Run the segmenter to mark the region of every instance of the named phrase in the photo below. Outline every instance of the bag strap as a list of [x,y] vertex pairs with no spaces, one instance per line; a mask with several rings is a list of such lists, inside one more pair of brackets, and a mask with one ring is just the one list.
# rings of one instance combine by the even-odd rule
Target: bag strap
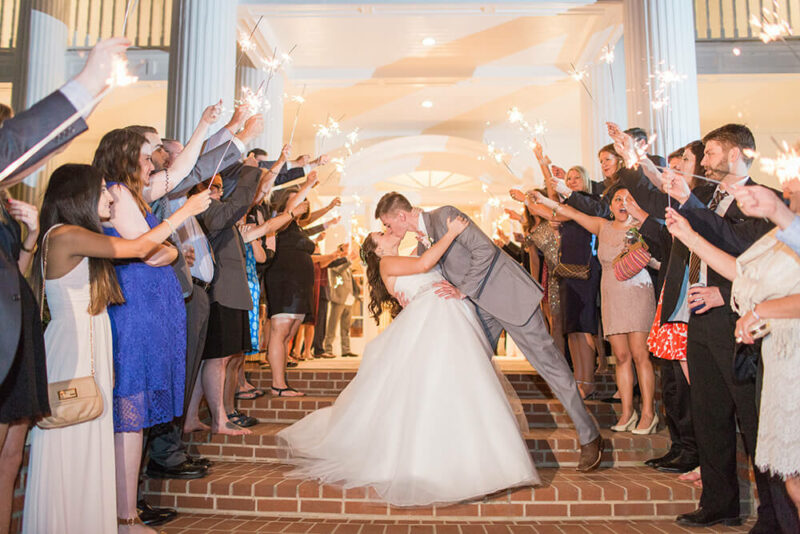
[[[49,228],[42,238],[42,254],[40,266],[41,270],[41,280],[42,280],[40,292],[40,320],[42,319],[45,296],[45,290],[47,266],[47,260],[48,238],[51,231],[57,227],[63,225],[62,223],[58,223]],[[90,314],[89,321],[90,360],[90,372],[92,377],[95,377],[94,354],[93,327],[93,320]]]

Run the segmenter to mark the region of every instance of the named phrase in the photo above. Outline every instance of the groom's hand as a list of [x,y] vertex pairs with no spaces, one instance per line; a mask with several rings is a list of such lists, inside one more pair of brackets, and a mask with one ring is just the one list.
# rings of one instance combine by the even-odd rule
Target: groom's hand
[[444,281],[433,284],[437,288],[435,294],[445,299],[456,298],[460,300],[464,299],[466,296],[459,290],[448,281]]

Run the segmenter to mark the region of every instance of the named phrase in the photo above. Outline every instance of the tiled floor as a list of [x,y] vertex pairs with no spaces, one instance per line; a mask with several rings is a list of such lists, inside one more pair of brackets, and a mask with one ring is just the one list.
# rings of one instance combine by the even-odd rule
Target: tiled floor
[[237,516],[214,516],[185,514],[161,528],[167,534],[292,533],[337,534],[543,534],[613,534],[676,533],[745,533],[753,526],[751,521],[739,527],[716,527],[708,529],[685,529],[670,521],[614,521],[510,522],[476,523],[391,521],[341,521],[316,519],[286,520]]

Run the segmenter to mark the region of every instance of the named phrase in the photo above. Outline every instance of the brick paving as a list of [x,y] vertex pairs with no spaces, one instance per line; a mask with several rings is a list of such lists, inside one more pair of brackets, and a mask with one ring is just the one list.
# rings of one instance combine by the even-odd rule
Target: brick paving
[[448,522],[375,520],[371,521],[347,520],[329,520],[310,518],[297,519],[273,518],[255,518],[243,516],[185,514],[162,528],[168,534],[209,534],[250,533],[379,534],[577,534],[708,533],[746,533],[752,526],[753,520],[739,527],[717,527],[706,529],[689,529],[681,527],[669,520],[633,521],[611,521],[607,520],[538,522],[534,520],[526,521],[467,523]]

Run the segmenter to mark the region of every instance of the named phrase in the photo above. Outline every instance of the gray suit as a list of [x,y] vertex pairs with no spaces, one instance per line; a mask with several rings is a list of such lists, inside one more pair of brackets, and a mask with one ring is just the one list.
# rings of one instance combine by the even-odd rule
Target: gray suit
[[[497,247],[471,220],[469,225],[450,246],[439,261],[444,277],[469,298],[475,307],[479,319],[492,346],[496,346],[502,330],[506,330],[538,373],[542,376],[567,411],[575,426],[581,445],[591,442],[599,435],[599,429],[587,411],[566,360],[557,348],[547,330],[539,304],[543,296],[543,288],[518,263]],[[430,212],[423,212],[422,217],[430,238],[435,241],[446,233],[448,219],[461,216],[469,220],[467,216],[452,206],[445,206]],[[420,254],[425,248],[420,245]]]
[[351,320],[351,307],[345,304],[350,295],[358,295],[352,271],[350,262],[343,258],[343,262],[337,265],[328,267],[329,284],[328,289],[330,306],[324,340],[324,351],[331,354],[337,326],[339,327],[342,354],[350,354],[350,337],[349,333]]
[[243,310],[250,310],[253,305],[250,294],[244,262],[245,257],[243,241],[235,223],[245,215],[255,195],[261,172],[257,167],[243,167],[238,185],[229,198],[224,201],[213,201],[207,210],[197,217],[205,232],[214,251],[215,265],[215,273],[209,293],[209,302],[216,302],[228,308]]

